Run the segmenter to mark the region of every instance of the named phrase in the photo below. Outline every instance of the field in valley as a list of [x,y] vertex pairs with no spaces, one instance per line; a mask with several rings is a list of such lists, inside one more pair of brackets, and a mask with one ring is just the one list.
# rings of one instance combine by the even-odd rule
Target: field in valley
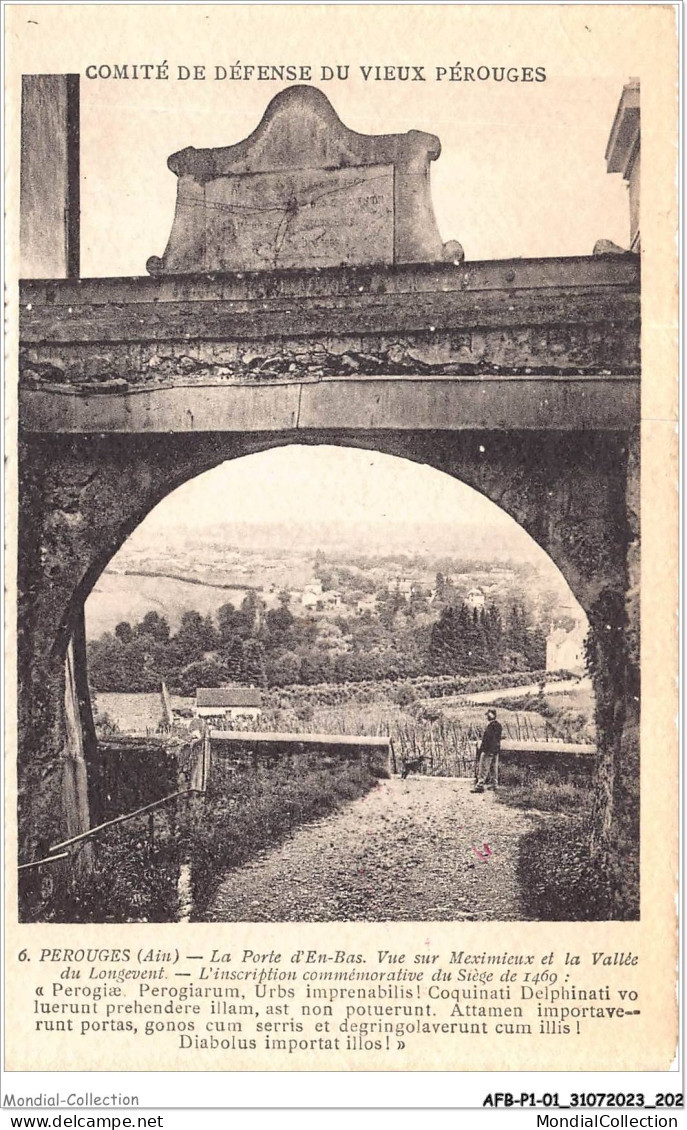
[[152,609],[166,618],[173,632],[178,629],[182,614],[189,609],[195,609],[203,615],[213,614],[228,601],[238,608],[249,589],[229,589],[183,581],[172,577],[134,575],[103,572],[86,603],[86,626],[88,639],[97,639],[106,631],[112,632],[119,621],[138,622]]
[[[93,697],[93,707],[97,717],[106,715],[120,733],[142,735],[156,730],[162,718],[161,694],[133,693],[129,694],[97,692]],[[191,709],[194,699],[172,696],[173,709]]]

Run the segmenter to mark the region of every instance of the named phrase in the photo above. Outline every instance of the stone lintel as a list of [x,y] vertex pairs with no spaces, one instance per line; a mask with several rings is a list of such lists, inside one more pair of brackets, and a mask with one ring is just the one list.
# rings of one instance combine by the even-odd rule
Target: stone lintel
[[434,378],[356,376],[322,381],[176,387],[91,395],[64,389],[21,389],[20,394],[20,419],[23,432],[89,434],[124,433],[246,433],[284,436],[284,442],[307,442],[307,433],[314,433],[321,442],[334,442],[342,431],[504,431],[628,431],[639,421],[640,391],[639,380],[624,376],[548,378],[544,377]]
[[85,304],[162,303],[184,301],[252,301],[265,298],[302,298],[343,295],[379,295],[456,292],[504,289],[515,293],[523,289],[623,287],[639,293],[640,263],[638,256],[629,253],[612,257],[578,256],[473,261],[456,266],[444,263],[359,266],[293,270],[199,272],[182,275],[149,277],[145,276],[66,279],[23,279],[20,284],[21,315],[25,317],[28,306],[71,306]]
[[[98,279],[69,284],[40,281],[22,283],[20,298],[20,339],[23,349],[22,370],[40,370],[40,363],[55,365],[54,382],[115,378],[137,383],[164,373],[151,371],[162,360],[168,369],[178,351],[194,369],[229,364],[238,380],[246,375],[243,357],[278,354],[302,376],[301,363],[309,353],[321,353],[329,374],[337,356],[360,352],[364,357],[352,367],[363,372],[366,355],[376,354],[374,369],[388,374],[407,372],[408,364],[393,368],[409,349],[424,371],[456,373],[441,366],[459,364],[461,374],[493,365],[515,370],[637,371],[639,362],[639,282],[637,256],[472,264],[469,268],[310,272],[274,278],[271,274],[170,279]],[[65,347],[81,348],[81,354],[56,356]],[[116,357],[129,346],[139,351],[136,357]],[[497,334],[502,330],[508,336],[500,344]],[[110,364],[104,353],[113,350]]]
[[617,257],[491,261],[458,267],[352,268],[322,271],[277,272],[148,279],[99,279],[23,282],[20,295],[20,380],[26,388],[65,386],[90,394],[108,395],[134,388],[288,381],[292,383],[365,374],[378,377],[429,376],[452,378],[516,375],[529,377],[633,375],[639,373],[639,263],[635,255]]

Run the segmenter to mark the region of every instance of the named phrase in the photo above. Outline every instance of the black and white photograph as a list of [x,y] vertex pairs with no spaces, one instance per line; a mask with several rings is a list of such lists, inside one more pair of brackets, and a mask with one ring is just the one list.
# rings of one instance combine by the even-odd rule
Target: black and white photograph
[[[474,260],[471,239],[443,238],[434,215],[430,173],[443,139],[420,130],[370,135],[350,129],[322,87],[284,85],[249,136],[225,147],[185,146],[166,161],[178,195],[165,253],[146,257],[149,277],[83,278],[79,272],[80,97],[95,99],[100,88],[68,76],[24,76],[22,96],[22,247],[34,277],[22,280],[20,408],[20,822],[22,915],[60,921],[169,921],[630,919],[638,916],[640,129],[640,80],[618,85],[615,113],[593,123],[608,140],[593,155],[594,190],[626,188],[612,232],[574,254]],[[461,208],[444,207],[459,237]],[[564,222],[576,247],[574,211]],[[66,278],[45,279],[62,262]],[[489,82],[510,81],[494,67]]]
[[[670,8],[623,5],[616,34],[610,5],[313,5],[100,5],[14,5],[9,130],[16,184],[16,390],[8,389],[8,747],[14,1002],[44,981],[56,1018],[38,997],[25,1004],[49,1063],[102,1061],[105,1030],[122,1033],[124,1063],[186,1063],[180,1070],[301,1067],[300,1053],[349,1054],[376,1069],[528,1067],[565,1063],[664,1065],[668,1056],[677,832],[674,629],[676,560],[673,274],[655,250],[674,239],[670,107],[653,131],[674,61]],[[68,1027],[69,978],[123,985],[144,1013],[156,994],[182,1002],[209,995],[203,985],[245,978],[248,1022],[160,1022],[159,1051],[110,1003]],[[326,988],[329,1021],[314,1035],[308,966],[315,981],[419,980],[390,990],[410,1021],[372,1022],[367,996],[343,1015],[345,990]],[[297,995],[265,1043],[252,1026],[270,992]],[[59,1050],[57,1034],[79,1024],[86,1038]],[[639,992],[658,962],[653,1011]]]

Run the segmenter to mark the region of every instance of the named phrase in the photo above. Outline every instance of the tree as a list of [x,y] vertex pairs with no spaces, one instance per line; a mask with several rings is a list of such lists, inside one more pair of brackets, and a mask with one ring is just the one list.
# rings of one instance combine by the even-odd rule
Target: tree
[[264,609],[264,604],[255,591],[249,590],[243,600],[241,606],[241,612],[244,618],[246,630],[244,638],[246,638],[254,633],[259,629],[262,612]]
[[328,681],[330,670],[330,666],[324,654],[318,651],[313,652],[313,653],[303,656],[300,663],[300,675],[299,682],[310,685]]
[[491,670],[491,666],[485,620],[484,609],[479,610],[475,608],[472,615],[470,661],[468,666],[471,672],[482,672]]
[[160,642],[167,642],[170,637],[170,628],[166,619],[158,614],[159,613],[153,610],[145,614],[143,618],[137,626],[136,630],[136,634],[141,635],[147,635]]
[[201,660],[207,651],[213,650],[217,642],[213,623],[210,617],[203,618],[198,611],[190,610],[183,613],[179,629],[176,635],[175,640],[180,658],[183,665]]
[[493,603],[483,610],[483,620],[485,639],[489,662],[489,670],[495,671],[501,668],[504,647],[503,638],[503,627],[501,615],[499,610]]
[[217,648],[219,641],[218,634],[211,614],[208,613],[204,618],[203,622],[205,637],[205,647],[206,651],[213,651]]
[[226,671],[221,663],[215,657],[190,663],[181,669],[178,673],[176,684],[182,695],[195,695],[198,686],[214,688],[222,686],[227,680]]
[[419,585],[413,585],[411,591],[408,609],[413,618],[419,614],[428,614],[430,609],[426,591]]
[[474,672],[473,654],[476,644],[476,627],[474,618],[466,604],[462,603],[457,610],[456,617],[456,641],[454,647],[456,658],[456,665],[453,670],[469,673]]
[[450,605],[445,606],[438,620],[432,627],[427,654],[429,670],[436,674],[475,673],[498,670],[500,665],[500,618],[494,609],[490,614],[484,610],[470,609],[463,603],[457,608]]
[[258,686],[267,686],[265,648],[261,640],[249,638],[242,642],[242,680],[246,683]]
[[453,673],[462,669],[461,628],[456,610],[450,606],[444,608],[431,631],[428,652],[428,666],[431,673],[438,674],[444,674]]
[[412,683],[404,682],[398,685],[394,690],[392,697],[393,701],[401,706],[405,706],[409,705],[415,701],[416,695]]
[[346,646],[343,640],[343,634],[341,628],[334,622],[325,622],[321,626],[318,638],[318,646],[323,650],[330,652],[333,650],[340,652],[347,651]]
[[506,645],[511,650],[525,655],[527,648],[527,623],[524,609],[521,604],[514,603],[510,610],[506,632]]
[[232,639],[226,641],[220,653],[226,670],[228,679],[237,682],[241,680],[243,668],[243,641],[237,636]]
[[105,692],[124,692],[130,689],[126,646],[119,637],[110,633],[104,633],[99,640],[90,642],[88,646],[88,668],[91,685],[95,690]]
[[546,666],[546,636],[540,628],[533,628],[527,634],[525,654],[528,668],[532,670],[543,670]]
[[133,638],[134,633],[131,625],[128,621],[124,621],[117,624],[115,628],[115,635],[121,642],[126,644],[130,643]]
[[503,653],[501,663],[501,671],[508,672],[523,671],[526,667],[526,660],[523,653],[506,648]]
[[435,578],[435,591],[437,603],[442,604],[452,604],[456,603],[456,592],[452,580],[442,572],[438,571]]
[[294,618],[288,607],[282,605],[279,609],[271,609],[267,612],[265,617],[268,634],[270,637],[283,638],[285,634],[291,630],[294,622]]
[[222,605],[217,612],[217,627],[218,647],[230,663],[230,657],[240,655],[242,642],[251,637],[257,629],[256,616],[258,601],[254,594],[250,593],[252,598],[246,606],[238,610],[230,603]]
[[397,589],[386,595],[386,599],[382,600],[378,595],[377,602],[379,610],[379,618],[383,626],[388,630],[392,629],[397,612],[405,608],[406,601],[404,597]]
[[267,678],[269,686],[285,686],[298,683],[300,675],[300,658],[294,651],[283,651],[268,658],[266,668]]
[[238,622],[240,615],[232,603],[228,602],[221,606],[217,611],[217,628],[220,642],[225,643],[235,637],[238,633]]

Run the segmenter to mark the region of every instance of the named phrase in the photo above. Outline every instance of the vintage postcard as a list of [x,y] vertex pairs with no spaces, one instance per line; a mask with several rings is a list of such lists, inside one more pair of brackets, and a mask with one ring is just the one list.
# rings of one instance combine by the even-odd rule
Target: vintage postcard
[[[6,5],[9,338],[6,361],[6,1072],[206,1071],[669,1072],[676,1058],[677,866],[677,9],[670,5]],[[677,1105],[679,1086],[662,1085],[663,1103],[630,1075],[627,1105]],[[550,1105],[576,1105],[573,1084]]]

